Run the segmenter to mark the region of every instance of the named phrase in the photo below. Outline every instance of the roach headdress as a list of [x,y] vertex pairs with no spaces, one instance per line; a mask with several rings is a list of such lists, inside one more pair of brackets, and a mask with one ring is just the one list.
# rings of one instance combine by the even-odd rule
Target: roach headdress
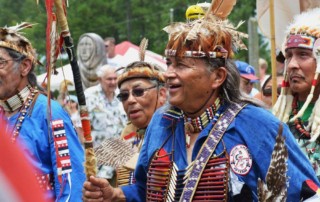
[[171,24],[163,29],[165,31],[169,34],[169,41],[166,48],[165,53],[167,57],[171,56],[176,57],[187,57],[200,58],[204,57],[211,58],[231,58],[237,49],[247,49],[241,39],[246,37],[248,35],[237,31],[237,28],[244,22],[240,22],[235,28],[227,19],[237,0],[213,0],[210,7],[204,16],[193,21],[185,22],[179,22]]
[[3,47],[11,49],[16,51],[26,56],[34,63],[36,63],[36,52],[34,48],[32,46],[29,40],[25,37],[24,37],[22,32],[19,32],[25,28],[31,28],[33,24],[27,23],[28,22],[24,22],[15,26],[7,27],[8,26],[2,27],[0,29],[0,47]]

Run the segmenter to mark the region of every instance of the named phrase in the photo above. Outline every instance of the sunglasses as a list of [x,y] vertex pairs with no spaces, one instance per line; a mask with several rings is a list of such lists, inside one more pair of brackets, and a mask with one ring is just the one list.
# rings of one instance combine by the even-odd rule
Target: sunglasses
[[[132,95],[135,97],[140,97],[144,95],[145,91],[152,89],[158,86],[156,85],[154,86],[153,86],[146,88],[136,88],[131,90]],[[122,102],[126,101],[127,100],[128,100],[130,93],[130,91],[124,90],[126,91],[121,91],[117,96],[118,99]]]
[[[262,90],[263,95],[266,96],[271,96],[272,94],[272,88],[266,88]],[[280,85],[277,89],[277,95],[280,95],[281,91],[281,87]]]

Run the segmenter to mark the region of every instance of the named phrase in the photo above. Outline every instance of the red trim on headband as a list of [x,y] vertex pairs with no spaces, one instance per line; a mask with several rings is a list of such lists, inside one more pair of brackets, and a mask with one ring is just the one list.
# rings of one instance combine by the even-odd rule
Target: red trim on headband
[[314,37],[310,36],[303,35],[297,34],[295,35],[290,35],[288,39],[287,40],[286,45],[286,49],[289,48],[305,48],[312,49],[313,47],[314,41],[315,41]]

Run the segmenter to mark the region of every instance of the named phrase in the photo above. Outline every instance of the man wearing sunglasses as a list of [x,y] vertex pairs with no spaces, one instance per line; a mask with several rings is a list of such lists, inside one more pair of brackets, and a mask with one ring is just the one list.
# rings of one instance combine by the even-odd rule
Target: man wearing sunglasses
[[[117,167],[117,177],[110,180],[110,183],[114,186],[120,186],[132,184],[134,181],[133,173],[144,138],[145,131],[154,113],[157,109],[165,104],[166,100],[166,89],[164,86],[165,81],[160,68],[150,63],[143,61],[143,48],[140,55],[140,61],[133,62],[126,67],[117,70],[122,72],[118,77],[117,83],[120,90],[120,93],[116,96],[122,103],[129,121],[121,135],[123,141],[112,139],[107,139],[98,146],[95,151],[98,160],[103,166],[107,165]],[[125,148],[129,146],[128,151],[121,151]],[[123,159],[129,160],[124,163]]]

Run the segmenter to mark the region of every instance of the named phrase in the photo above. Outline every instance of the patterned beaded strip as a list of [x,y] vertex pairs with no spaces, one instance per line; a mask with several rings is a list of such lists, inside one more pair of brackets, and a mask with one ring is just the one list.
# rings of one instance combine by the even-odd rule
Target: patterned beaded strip
[[232,104],[224,111],[219,120],[214,126],[209,135],[206,141],[203,145],[197,156],[188,180],[186,183],[184,190],[181,197],[181,201],[185,202],[192,201],[193,198],[198,185],[198,181],[204,170],[207,163],[215,150],[216,147],[222,138],[224,133],[227,129],[229,125],[237,114],[246,104],[241,102],[240,104],[236,103]]
[[25,102],[20,111],[20,113],[16,123],[14,127],[12,137],[11,139],[13,143],[15,142],[17,137],[18,137],[20,129],[21,129],[22,124],[24,120],[28,110],[32,104],[33,101],[35,96],[35,95],[39,92],[35,89],[30,88],[31,91],[28,96]]
[[[300,138],[301,138],[305,137],[310,138],[310,133],[304,129],[303,125],[301,124],[301,120],[302,119],[298,118],[294,120],[294,124],[297,131],[299,131],[300,135],[299,139]],[[295,96],[293,101],[292,104],[292,111],[294,117],[298,112],[299,111],[298,106],[298,96]]]

